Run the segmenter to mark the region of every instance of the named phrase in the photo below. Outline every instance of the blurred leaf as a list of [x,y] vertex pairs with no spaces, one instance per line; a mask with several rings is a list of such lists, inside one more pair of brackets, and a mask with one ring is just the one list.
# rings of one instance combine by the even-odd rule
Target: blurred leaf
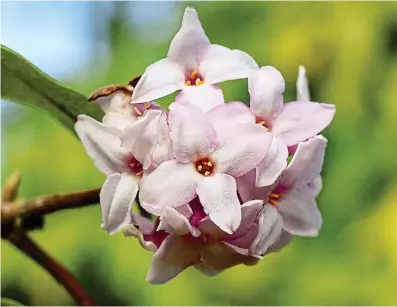
[[2,73],[1,90],[1,97],[8,100],[24,105],[30,105],[48,112],[65,126],[74,132],[74,124],[79,114],[86,114],[96,119],[100,120],[103,114],[98,105],[88,103],[85,96],[79,93],[67,88],[41,71],[31,63],[20,55],[5,46],[1,45],[1,69]]
[[2,297],[1,300],[1,306],[24,306],[24,305],[12,299]]

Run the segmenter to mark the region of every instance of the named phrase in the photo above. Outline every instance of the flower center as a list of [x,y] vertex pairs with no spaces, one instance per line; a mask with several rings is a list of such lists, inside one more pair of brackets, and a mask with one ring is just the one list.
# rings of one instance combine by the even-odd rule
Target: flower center
[[133,108],[135,117],[138,119],[142,118],[148,111],[149,110],[152,108],[153,104],[151,102],[147,102],[145,103],[141,103],[134,105],[134,107]]
[[198,86],[204,83],[204,81],[202,77],[197,71],[193,71],[188,77],[185,83],[188,86]]
[[142,176],[143,172],[143,167],[141,163],[133,156],[130,156],[127,161],[127,166],[130,171],[130,172],[139,177]]
[[215,163],[210,160],[207,158],[201,158],[195,162],[195,166],[197,171],[204,176],[210,176],[213,172],[215,164]]
[[276,207],[278,204],[278,203],[282,197],[284,195],[280,194],[282,193],[272,192],[269,197],[268,202],[270,204]]
[[262,125],[267,131],[270,131],[271,129],[271,125],[269,121],[264,119],[263,117],[257,116],[256,117],[256,124]]

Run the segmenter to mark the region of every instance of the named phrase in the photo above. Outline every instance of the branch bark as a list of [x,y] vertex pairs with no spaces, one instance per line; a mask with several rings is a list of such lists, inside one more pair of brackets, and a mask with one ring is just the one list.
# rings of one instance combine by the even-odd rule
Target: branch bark
[[9,240],[13,245],[37,263],[53,276],[70,294],[78,305],[83,306],[95,306],[94,302],[73,275],[59,263],[51,257],[34,242],[25,232],[35,226],[34,224],[42,224],[44,214],[60,210],[79,207],[96,203],[99,201],[99,189],[64,195],[58,195],[40,198],[30,201],[14,201],[17,195],[20,182],[20,173],[14,172],[9,178],[2,189],[1,224],[1,234],[2,238]]
[[7,237],[12,244],[29,257],[31,258],[48,272],[67,290],[79,306],[97,306],[74,276],[69,273],[63,266],[46,253],[33,241],[25,233],[16,231],[12,233]]
[[99,203],[99,197],[100,189],[96,189],[68,194],[41,197],[31,200],[26,201],[24,200],[18,200],[14,202],[9,202],[5,201],[2,205],[1,210],[1,215],[2,229],[5,224],[12,223],[22,216],[35,216],[44,215],[58,211],[63,210],[83,207]]

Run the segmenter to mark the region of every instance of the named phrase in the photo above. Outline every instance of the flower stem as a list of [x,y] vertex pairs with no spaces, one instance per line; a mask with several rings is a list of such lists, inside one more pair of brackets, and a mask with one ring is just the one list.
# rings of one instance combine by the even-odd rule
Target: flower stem
[[1,212],[1,217],[2,229],[5,224],[11,223],[22,216],[34,216],[43,215],[62,210],[82,207],[99,203],[99,197],[100,189],[94,189],[85,191],[73,193],[41,197],[31,200],[26,201],[22,200],[18,200],[13,202],[9,202],[5,201],[2,205]]
[[51,257],[36,244],[29,236],[22,232],[13,232],[6,238],[21,251],[36,262],[55,278],[70,294],[78,306],[96,306],[94,302],[73,275],[69,272],[59,263]]

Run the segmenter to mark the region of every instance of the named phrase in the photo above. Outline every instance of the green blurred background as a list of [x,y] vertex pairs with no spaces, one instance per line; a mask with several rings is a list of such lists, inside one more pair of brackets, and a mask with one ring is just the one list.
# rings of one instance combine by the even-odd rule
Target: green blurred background
[[[179,28],[184,8],[188,5],[196,8],[207,34],[212,42],[248,52],[262,65],[273,65],[283,73],[287,86],[285,101],[294,100],[298,65],[303,64],[307,68],[313,100],[337,104],[336,118],[324,134],[329,140],[323,173],[324,188],[318,200],[324,219],[324,226],[318,238],[296,238],[282,251],[268,256],[255,267],[237,266],[215,277],[207,277],[191,268],[164,286],[154,286],[144,282],[152,255],[141,248],[136,240],[124,238],[122,234],[108,236],[100,227],[100,209],[96,206],[47,216],[45,230],[32,232],[32,237],[77,276],[99,305],[397,305],[396,225],[397,207],[397,146],[396,133],[397,111],[397,3],[324,2],[320,3],[265,2],[137,3],[58,3],[19,3],[16,8],[10,3],[3,3],[3,30],[15,43],[8,46],[23,54],[35,64],[73,88],[87,95],[98,88],[109,84],[126,83],[133,77],[142,73],[147,65],[165,56],[170,40]],[[2,181],[16,168],[23,174],[20,196],[26,198],[48,194],[74,191],[99,187],[105,178],[97,171],[77,139],[54,120],[40,111],[2,101]],[[67,305],[73,303],[66,291],[38,266],[6,242],[2,242],[1,259],[1,294],[29,305]],[[246,79],[222,84],[227,100],[249,101]],[[32,48],[47,56],[39,62],[27,55]],[[56,56],[69,49],[75,52],[54,63]],[[36,39],[22,29],[37,28]],[[79,56],[79,48],[75,46],[92,46]],[[79,17],[75,27],[63,29]],[[24,12],[30,15],[27,19],[16,17]],[[46,70],[48,61],[54,64]],[[52,26],[45,26],[52,20]]]

